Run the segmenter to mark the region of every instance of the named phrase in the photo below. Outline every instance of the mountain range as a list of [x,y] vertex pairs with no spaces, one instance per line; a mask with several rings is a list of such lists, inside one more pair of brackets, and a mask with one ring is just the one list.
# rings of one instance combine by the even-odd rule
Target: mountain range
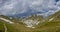
[[32,31],[37,32],[60,32],[60,10],[54,14],[49,16],[46,18],[42,17],[44,16],[33,14],[25,18],[18,18],[10,17],[2,15],[0,15],[0,31],[3,32],[7,31],[8,32],[34,32]]

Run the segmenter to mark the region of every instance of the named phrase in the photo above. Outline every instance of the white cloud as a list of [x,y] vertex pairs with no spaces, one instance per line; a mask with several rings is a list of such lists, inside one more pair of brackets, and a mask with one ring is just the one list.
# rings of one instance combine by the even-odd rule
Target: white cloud
[[3,8],[6,9],[13,9],[13,4],[8,4],[10,5],[4,5]]
[[[3,4],[2,7],[0,7],[0,11],[1,13],[0,14],[3,14],[3,15],[15,15],[15,14],[27,13],[28,9],[31,9],[32,11],[34,11],[34,12],[45,12],[41,14],[45,14],[46,15],[54,13],[54,11],[56,11],[57,9],[60,9],[60,1],[57,2],[55,2],[55,0],[9,0],[4,2],[2,1]],[[57,4],[55,5],[55,3]],[[46,12],[47,10],[48,12]],[[49,11],[51,11],[49,12]],[[47,14],[47,13],[49,13]],[[53,12],[52,11],[53,11]],[[29,13],[30,13],[30,12]],[[50,13],[51,12],[51,13]]]
[[0,3],[2,3],[2,0],[0,0]]

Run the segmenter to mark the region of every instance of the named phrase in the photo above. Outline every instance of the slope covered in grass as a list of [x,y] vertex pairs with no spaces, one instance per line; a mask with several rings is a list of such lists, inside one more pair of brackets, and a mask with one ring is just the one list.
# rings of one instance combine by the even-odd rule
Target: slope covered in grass
[[4,26],[3,21],[2,23],[0,19],[0,32],[4,32]]

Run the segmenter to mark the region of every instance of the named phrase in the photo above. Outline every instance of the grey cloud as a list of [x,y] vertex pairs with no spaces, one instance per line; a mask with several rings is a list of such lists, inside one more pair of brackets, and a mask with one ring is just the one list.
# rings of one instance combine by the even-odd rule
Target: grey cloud
[[[41,14],[46,14],[46,15],[50,14],[50,12],[51,12],[51,15],[53,12],[50,11],[55,11],[58,10],[60,8],[60,2],[58,1],[57,4],[55,5],[56,2],[55,2],[55,0],[2,0],[2,3],[0,3],[0,11],[1,13],[0,14],[2,14],[2,15],[15,15],[15,14],[27,13],[28,9],[31,9],[33,12],[45,12]],[[46,13],[46,11],[49,11]],[[49,13],[47,14],[47,13]]]

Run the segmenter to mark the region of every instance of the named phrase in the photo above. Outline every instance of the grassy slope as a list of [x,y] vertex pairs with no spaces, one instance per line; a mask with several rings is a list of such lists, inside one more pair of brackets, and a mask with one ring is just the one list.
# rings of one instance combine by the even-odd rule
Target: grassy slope
[[0,32],[4,32],[4,28],[3,21],[2,23],[0,19]]
[[[58,32],[56,31],[60,32],[60,21],[53,21],[51,22],[46,22],[42,24],[39,24],[36,28],[37,31],[44,32]],[[40,28],[40,29],[39,30],[39,28]]]
[[[20,24],[14,24],[15,25],[7,24],[7,23],[5,23],[8,30],[8,32],[24,32],[25,31],[25,32],[57,32],[57,31],[60,32],[60,21],[54,21],[54,22],[46,22],[42,24],[39,24],[38,26],[37,25],[35,29],[32,29],[32,28],[28,28],[23,25]],[[1,28],[2,27],[2,24],[0,25],[0,29],[3,29],[5,27]],[[1,23],[1,22],[0,23]]]

